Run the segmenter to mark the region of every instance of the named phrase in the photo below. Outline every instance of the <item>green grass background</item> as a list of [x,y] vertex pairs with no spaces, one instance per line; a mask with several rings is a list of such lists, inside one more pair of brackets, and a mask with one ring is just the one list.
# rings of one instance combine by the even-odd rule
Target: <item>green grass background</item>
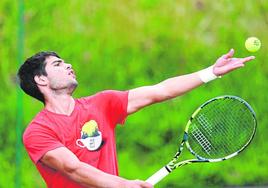
[[[177,148],[178,143],[183,135],[183,129],[191,114],[200,104],[213,97],[228,94],[242,97],[252,105],[258,117],[258,128],[256,136],[249,148],[238,157],[220,163],[208,164],[196,164],[187,166],[175,171],[156,186],[161,188],[184,187],[210,187],[253,186],[268,185],[268,149],[267,140],[268,110],[267,106],[268,80],[267,50],[268,8],[268,0],[219,0],[215,1],[203,0],[87,0],[47,0],[43,1],[31,0],[24,0],[24,25],[25,29],[23,55],[24,59],[39,51],[48,50],[56,51],[68,62],[72,64],[77,74],[79,85],[75,93],[75,97],[87,96],[106,89],[125,90],[145,85],[155,84],[167,78],[196,71],[211,65],[220,56],[231,48],[236,50],[235,56],[240,57],[255,55],[256,59],[243,68],[208,84],[202,86],[185,95],[169,101],[151,106],[129,116],[125,126],[117,128],[117,142],[120,176],[131,179],[146,179],[170,160]],[[16,134],[17,108],[19,99],[17,90],[16,77],[19,50],[18,45],[18,1],[10,0],[0,0],[0,7],[0,114],[0,187],[44,187],[46,186],[23,148],[21,155],[21,166],[16,165],[16,154],[19,150],[16,146],[16,140],[22,140]],[[23,114],[22,129],[24,129],[37,112],[42,108],[42,104],[28,96],[23,95]],[[261,50],[253,54],[246,51],[244,47],[244,40],[250,36],[258,36],[262,42]],[[15,176],[17,168],[21,182],[16,185]]]

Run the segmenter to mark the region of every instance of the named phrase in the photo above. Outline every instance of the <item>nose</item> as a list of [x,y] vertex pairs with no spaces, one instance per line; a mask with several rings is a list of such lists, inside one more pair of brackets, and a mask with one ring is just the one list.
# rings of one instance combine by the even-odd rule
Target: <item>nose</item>
[[68,63],[65,63],[66,67],[66,69],[71,69],[72,67],[72,65]]

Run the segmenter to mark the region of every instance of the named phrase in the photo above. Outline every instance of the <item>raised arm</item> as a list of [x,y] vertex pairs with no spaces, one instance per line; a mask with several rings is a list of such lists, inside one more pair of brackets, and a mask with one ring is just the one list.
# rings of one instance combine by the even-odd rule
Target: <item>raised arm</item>
[[155,85],[136,88],[129,91],[128,106],[127,110],[129,114],[133,113],[144,107],[155,103],[164,101],[181,95],[203,84],[204,83],[226,74],[245,65],[243,64],[254,59],[256,57],[252,56],[241,58],[233,58],[234,51],[232,48],[228,53],[218,58],[214,65],[206,69],[190,74],[180,76],[167,79]]
[[57,170],[76,182],[86,187],[105,188],[153,188],[150,184],[142,181],[136,180],[127,180],[120,177],[114,176],[103,172],[87,164],[80,161],[71,151],[64,147],[60,147],[53,150],[49,151],[41,158],[41,162],[53,169]]

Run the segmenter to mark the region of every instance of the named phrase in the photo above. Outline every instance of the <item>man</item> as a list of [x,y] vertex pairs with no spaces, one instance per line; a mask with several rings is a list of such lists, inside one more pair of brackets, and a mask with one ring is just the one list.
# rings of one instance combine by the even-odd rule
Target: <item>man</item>
[[181,95],[201,85],[238,68],[243,67],[244,63],[256,58],[253,56],[242,58],[233,58],[234,51],[232,48],[229,52],[218,59],[215,64],[208,68],[194,73],[168,79],[155,85],[141,87],[127,91],[106,91],[100,92],[94,95],[78,99],[73,99],[72,94],[77,86],[76,77],[71,65],[66,63],[55,52],[40,52],[27,59],[20,68],[18,73],[21,88],[28,94],[44,103],[44,109],[36,115],[25,131],[23,137],[23,142],[30,157],[36,166],[49,188],[71,188],[86,187],[109,188],[149,188],[153,187],[149,183],[138,180],[128,180],[117,176],[118,174],[114,132],[115,124],[123,124],[128,115],[136,112],[142,108],[149,105],[167,100]]

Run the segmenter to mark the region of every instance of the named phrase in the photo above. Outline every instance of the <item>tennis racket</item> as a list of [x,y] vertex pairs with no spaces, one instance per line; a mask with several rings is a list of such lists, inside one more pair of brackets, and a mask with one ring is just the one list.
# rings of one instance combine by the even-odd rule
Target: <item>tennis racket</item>
[[[171,172],[177,168],[188,164],[200,162],[217,162],[232,158],[237,155],[249,145],[255,134],[257,124],[255,112],[248,103],[239,97],[226,95],[214,98],[206,102],[195,111],[188,122],[186,126],[183,138],[177,152],[171,161],[148,179],[145,181],[154,185],[155,185]],[[179,162],[179,157],[183,149],[185,143],[188,150],[193,154],[195,158]]]

